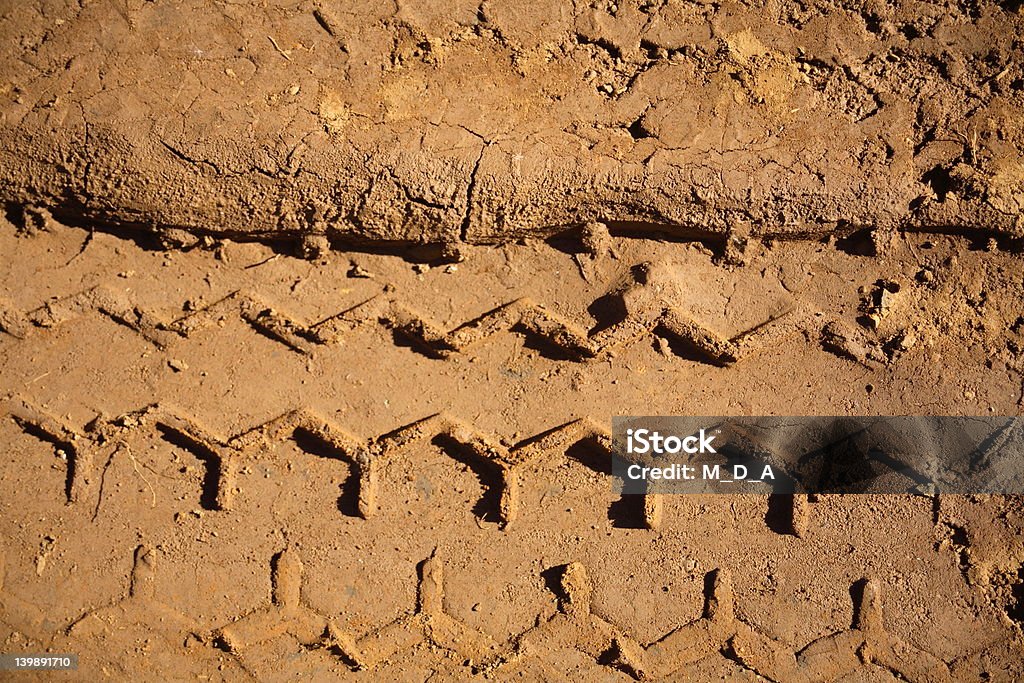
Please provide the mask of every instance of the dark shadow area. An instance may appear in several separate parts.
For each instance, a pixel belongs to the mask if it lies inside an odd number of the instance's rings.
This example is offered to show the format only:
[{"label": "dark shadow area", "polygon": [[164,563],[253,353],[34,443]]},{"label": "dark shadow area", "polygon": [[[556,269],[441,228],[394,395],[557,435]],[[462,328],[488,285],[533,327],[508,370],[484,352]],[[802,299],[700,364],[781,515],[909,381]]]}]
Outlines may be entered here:
[{"label": "dark shadow area", "polygon": [[597,323],[588,331],[591,336],[610,328],[626,320],[629,315],[622,296],[613,293],[604,295],[596,299],[588,306],[587,311]]},{"label": "dark shadow area", "polygon": [[960,235],[968,239],[968,250],[973,251],[991,251],[996,250],[1009,253],[1018,254],[1024,253],[1024,239],[1012,237],[990,231],[963,231]]},{"label": "dark shadow area", "polygon": [[665,339],[671,352],[681,359],[703,364],[719,367],[726,367],[730,364],[725,363],[711,355],[704,352],[695,346],[684,341],[676,337],[665,329],[660,324],[654,328],[653,333],[657,336]]},{"label": "dark shadow area", "polygon": [[[964,239],[967,243],[967,248],[971,251],[989,251],[993,245],[1000,251],[1013,254],[1019,254],[1024,253],[1024,238],[1015,237],[993,230],[988,230],[977,228],[965,228],[961,226],[945,225],[941,225],[924,228],[905,228],[903,232],[911,234],[918,234],[953,237]],[[930,248],[931,244],[925,243],[929,246],[922,245],[922,248]]]},{"label": "dark shadow area", "polygon": [[794,496],[790,494],[768,494],[768,508],[765,517],[766,526],[776,534],[785,535],[793,535],[793,516]]},{"label": "dark shadow area", "polygon": [[611,458],[592,438],[586,437],[571,445],[565,450],[565,456],[580,463],[585,467],[595,472],[610,476],[612,472],[612,465]]},{"label": "dark shadow area", "polygon": [[717,231],[694,225],[685,225],[650,221],[628,220],[612,220],[605,223],[611,235],[630,238],[641,238],[658,239],[675,242],[700,242],[713,251],[722,249],[726,237],[724,231]]},{"label": "dark shadow area", "polygon": [[835,246],[838,250],[852,256],[861,256],[872,257],[877,255],[876,245],[873,238],[874,228],[861,228],[835,240]]},{"label": "dark shadow area", "polygon": [[[92,232],[102,232],[132,242],[142,250],[163,252],[169,250],[190,251],[196,249],[213,249],[221,239],[241,243],[259,243],[265,245],[278,255],[302,258],[302,239],[314,233],[293,232],[278,230],[250,233],[246,232],[206,230],[192,226],[163,225],[157,228],[147,223],[124,220],[113,220],[91,212],[85,205],[74,199],[66,198],[62,203],[43,206],[57,222],[65,226]],[[439,265],[459,260],[451,244],[396,241],[383,242],[350,237],[336,232],[328,236],[332,250],[397,257],[408,263]],[[5,203],[4,210],[7,219],[19,229],[25,226],[24,206],[16,203]]]},{"label": "dark shadow area", "polygon": [[23,229],[25,221],[23,206],[15,203],[5,202],[3,205],[4,216],[9,223],[19,229]]},{"label": "dark shadow area", "polygon": [[796,470],[801,473],[801,481],[807,489],[820,493],[871,493],[877,480],[895,474],[902,476],[906,482],[906,493],[911,493],[917,485],[930,483],[930,479],[902,460],[879,448],[872,446],[864,446],[860,442],[867,428],[855,428],[848,433],[843,431],[842,423],[837,423],[834,440],[810,451],[800,457]]},{"label": "dark shadow area", "polygon": [[517,323],[511,327],[511,330],[522,335],[524,347],[535,351],[545,358],[555,361],[579,361],[581,357],[587,357],[591,355],[588,350],[582,348],[576,351],[561,347],[542,335],[538,334],[524,325]]},{"label": "dark shadow area", "polygon": [[650,132],[645,128],[643,118],[645,118],[641,115],[626,128],[627,131],[634,140],[638,140],[652,137]]},{"label": "dark shadow area", "polygon": [[954,184],[949,170],[940,165],[936,165],[921,176],[921,181],[930,187],[935,194],[938,201],[941,202],[945,200],[949,192],[953,190]]},{"label": "dark shadow area", "polygon": [[233,654],[231,649],[226,640],[222,635],[218,634],[212,639],[211,643],[214,648],[221,651],[229,654]]},{"label": "dark shadow area", "polygon": [[[718,232],[694,226],[642,221],[612,221],[603,221],[611,236],[632,239],[646,239],[677,243],[686,243],[699,242],[713,253],[716,257],[720,257],[724,252],[726,236],[724,232]],[[580,236],[582,224],[567,226],[543,239],[547,245],[563,253],[570,254],[578,254],[586,252]],[[632,134],[641,129],[627,130]]]},{"label": "dark shadow area", "polygon": [[15,416],[15,420],[26,433],[40,440],[64,451],[67,455],[66,465],[65,492],[66,499],[70,501],[72,497],[72,488],[77,464],[78,452],[72,442],[64,440],[48,432],[27,420],[23,420]]},{"label": "dark shadow area", "polygon": [[500,512],[501,494],[504,486],[504,482],[496,465],[482,460],[463,445],[451,437],[440,433],[432,439],[432,443],[441,449],[454,460],[464,465],[472,471],[480,483],[483,489],[482,495],[472,508],[473,514],[484,521],[500,523]]},{"label": "dark shadow area", "polygon": [[342,647],[335,643],[331,643],[324,648],[323,644],[317,643],[316,645],[308,646],[308,650],[312,651],[323,648],[328,652],[339,659],[346,666],[354,672],[359,670],[359,662],[352,658],[350,654],[344,651]]},{"label": "dark shadow area", "polygon": [[548,568],[541,571],[540,575],[544,583],[546,589],[549,591],[561,602],[565,596],[563,592],[561,580],[569,565],[557,565]]},{"label": "dark shadow area", "polygon": [[396,327],[389,327],[394,345],[401,348],[406,348],[417,354],[436,360],[443,360],[446,355],[436,348],[422,340],[418,339]]},{"label": "dark shadow area", "polygon": [[294,430],[292,438],[298,448],[305,452],[317,457],[344,462],[350,472],[340,487],[340,495],[337,501],[337,508],[343,515],[351,517],[359,517],[359,479],[358,466],[353,463],[335,446],[309,431],[300,427]]},{"label": "dark shadow area", "polygon": [[1005,611],[1008,617],[1018,625],[1024,625],[1024,565],[1018,568],[1016,580],[1011,584],[1010,591],[1011,600]]},{"label": "dark shadow area", "polygon": [[565,254],[573,255],[585,253],[586,249],[583,244],[580,236],[581,232],[580,227],[573,227],[558,232],[544,239],[544,243],[555,250]]},{"label": "dark shadow area", "polygon": [[210,511],[219,510],[218,495],[220,488],[220,473],[222,465],[221,456],[204,444],[176,430],[170,429],[163,425],[157,424],[157,429],[162,439],[171,444],[189,452],[201,462],[203,463],[204,471],[199,503],[202,509]]},{"label": "dark shadow area", "polygon": [[869,582],[868,579],[860,579],[851,586],[849,591],[854,608],[853,620],[851,626],[858,624],[862,618],[866,616],[861,613],[861,610],[864,606],[864,594]]},{"label": "dark shadow area", "polygon": [[644,510],[645,495],[623,494],[619,500],[613,502],[608,508],[608,518],[613,528],[624,529],[646,529]]},{"label": "dark shadow area", "polygon": [[799,470],[806,473],[804,481],[807,488],[824,493],[852,493],[865,492],[878,474],[867,455],[856,445],[855,440],[864,430],[842,436],[836,440],[810,452],[800,458]]}]

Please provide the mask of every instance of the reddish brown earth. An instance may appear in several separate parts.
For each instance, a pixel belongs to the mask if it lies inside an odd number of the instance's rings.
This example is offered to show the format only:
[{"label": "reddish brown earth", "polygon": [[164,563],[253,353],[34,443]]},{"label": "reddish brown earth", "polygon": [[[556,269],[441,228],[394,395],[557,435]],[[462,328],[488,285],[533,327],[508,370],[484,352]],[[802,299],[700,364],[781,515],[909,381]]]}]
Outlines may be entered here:
[{"label": "reddish brown earth", "polygon": [[969,231],[1020,238],[1024,163],[1024,25],[1017,0],[944,3],[816,0],[807,3],[609,2],[586,4],[408,0],[374,5],[339,0],[256,2],[54,0],[3,4],[0,14],[0,198],[14,205],[39,205],[70,221],[154,229],[172,242],[188,241],[187,233],[252,238],[324,235],[336,243],[479,245],[562,231],[595,219],[613,223],[616,229],[721,236],[729,232],[799,237],[866,228]]},{"label": "reddish brown earth", "polygon": [[[492,678],[628,680],[632,668],[671,680],[948,680],[1019,679],[1024,516],[1017,497],[821,496],[811,502],[753,496],[663,496],[656,515],[640,499],[613,495],[602,444],[612,414],[1020,414],[1022,270],[1018,255],[976,248],[959,237],[906,237],[881,258],[853,255],[825,243],[750,247],[746,267],[724,268],[703,245],[612,239],[612,254],[579,257],[541,243],[474,250],[464,263],[430,268],[390,256],[333,254],[317,262],[282,256],[263,246],[223,241],[208,251],[166,252],[53,224],[38,232],[0,229],[5,334],[0,340],[4,406],[0,514],[6,573],[0,600],[3,650],[79,652],[79,680],[139,678],[441,680]],[[721,367],[681,341],[646,333],[586,359],[557,346],[564,334],[529,333],[521,324],[502,322],[459,349],[443,352],[397,322],[413,308],[447,331],[511,301],[586,338],[623,315],[639,320],[651,295],[727,338],[797,307],[817,313],[806,325],[779,325],[775,337]],[[874,333],[855,323],[880,278],[902,284]],[[822,344],[825,324],[847,331],[859,359]],[[360,477],[360,456],[367,447],[378,465],[373,481]],[[482,443],[519,465],[499,467],[473,444]],[[661,649],[640,649],[685,626]],[[698,622],[710,597],[714,619]],[[564,425],[538,444],[530,439]]]},{"label": "reddish brown earth", "polygon": [[[613,492],[607,448],[612,415],[1020,415],[1024,409],[1024,223],[1024,26],[1019,3],[661,3],[580,4],[464,3],[218,2],[0,2],[0,445],[0,653],[78,653],[79,671],[46,676],[71,680],[994,681],[1024,680],[1024,506],[1016,496],[622,496]],[[0,672],[4,681],[44,677]]]}]

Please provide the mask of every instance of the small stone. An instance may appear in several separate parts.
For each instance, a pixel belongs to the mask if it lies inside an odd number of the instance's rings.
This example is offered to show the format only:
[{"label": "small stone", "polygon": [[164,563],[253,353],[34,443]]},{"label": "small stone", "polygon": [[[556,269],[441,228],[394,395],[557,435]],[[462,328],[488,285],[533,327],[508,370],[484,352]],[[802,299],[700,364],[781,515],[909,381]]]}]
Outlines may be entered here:
[{"label": "small stone", "polygon": [[367,270],[360,265],[354,262],[351,262],[351,266],[346,275],[350,278],[372,279],[375,276],[371,272]]},{"label": "small stone", "polygon": [[666,357],[670,357],[672,354],[671,344],[665,337],[657,336],[656,339],[656,348],[659,354]]},{"label": "small stone", "polygon": [[872,330],[877,330],[883,320],[891,311],[899,298],[902,287],[899,283],[889,280],[878,280],[866,295],[866,299],[861,304],[861,310],[863,314],[858,320]]},{"label": "small stone", "polygon": [[915,346],[918,340],[914,330],[909,330],[901,334],[898,340],[898,345],[901,350],[907,350]]},{"label": "small stone", "polygon": [[872,343],[860,331],[855,328],[843,324],[838,321],[832,321],[823,328],[821,336],[821,341],[824,348],[840,356],[865,364],[872,355]]},{"label": "small stone", "polygon": [[183,361],[176,359],[169,359],[167,362],[169,367],[176,372],[181,372],[187,370],[189,366]]},{"label": "small stone", "polygon": [[466,246],[455,243],[447,242],[441,246],[441,258],[444,262],[451,263],[463,262],[466,258]]},{"label": "small stone", "polygon": [[200,242],[199,238],[185,230],[173,228],[168,228],[159,232],[157,238],[160,245],[163,249],[182,249],[182,250],[194,248]]}]

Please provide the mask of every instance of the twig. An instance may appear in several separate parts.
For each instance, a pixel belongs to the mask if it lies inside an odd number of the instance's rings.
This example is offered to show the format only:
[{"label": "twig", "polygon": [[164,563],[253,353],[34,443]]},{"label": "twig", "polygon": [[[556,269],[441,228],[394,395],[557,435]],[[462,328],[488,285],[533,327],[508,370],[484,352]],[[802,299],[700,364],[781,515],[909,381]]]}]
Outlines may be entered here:
[{"label": "twig", "polygon": [[1001,71],[996,74],[985,81],[986,84],[999,81],[1008,74],[1013,67],[1014,67],[1015,63],[1011,60]]},{"label": "twig", "polygon": [[156,507],[156,496],[155,489],[152,484],[144,475],[140,470],[138,466],[138,463],[130,448],[128,448],[128,454],[132,461],[133,467],[136,473],[146,484],[150,490],[152,498],[152,503],[151,507]]},{"label": "twig", "polygon": [[103,498],[106,476],[109,469],[115,456],[121,449],[120,445],[112,450],[108,458],[101,475],[99,489],[97,496],[97,501],[91,521],[95,522],[99,513]]},{"label": "twig", "polygon": [[268,35],[268,38],[275,48],[285,59],[290,61],[291,59],[289,52],[282,49],[273,37]]},{"label": "twig", "polygon": [[954,130],[954,134],[960,138],[966,149],[970,154],[970,163],[973,164],[977,162],[977,129],[975,128],[970,139],[964,134]]},{"label": "twig", "polygon": [[244,269],[250,269],[258,267],[276,260],[279,258],[280,254],[274,254],[267,258],[255,263],[245,266]]},{"label": "twig", "polygon": [[580,275],[585,282],[590,282],[588,277],[583,263],[578,254],[574,254],[573,258],[578,268]]}]

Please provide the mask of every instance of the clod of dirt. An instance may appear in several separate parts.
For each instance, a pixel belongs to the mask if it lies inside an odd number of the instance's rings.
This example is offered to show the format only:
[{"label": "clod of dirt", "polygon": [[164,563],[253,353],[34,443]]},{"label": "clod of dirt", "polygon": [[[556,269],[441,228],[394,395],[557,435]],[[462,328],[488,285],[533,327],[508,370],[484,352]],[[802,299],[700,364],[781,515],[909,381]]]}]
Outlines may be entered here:
[{"label": "clod of dirt", "polygon": [[454,241],[441,243],[440,256],[440,261],[448,263],[458,263],[464,261],[467,257],[467,247]]},{"label": "clod of dirt", "polygon": [[580,237],[583,248],[586,253],[590,255],[592,259],[598,259],[610,255],[614,255],[613,242],[612,238],[606,225],[597,221],[593,221],[586,224],[581,231]]},{"label": "clod of dirt", "polygon": [[331,247],[330,241],[325,235],[308,235],[301,238],[298,247],[298,254],[303,258],[311,260],[317,260],[323,258],[330,253]]},{"label": "clod of dirt", "polygon": [[917,344],[918,340],[916,332],[910,328],[906,330],[901,330],[887,339],[882,344],[882,348],[887,357],[892,360],[909,350]]},{"label": "clod of dirt", "polygon": [[50,535],[46,535],[42,540],[39,551],[36,557],[35,566],[36,575],[41,577],[46,568],[48,560],[53,552],[56,545],[56,538]]},{"label": "clod of dirt", "polygon": [[869,329],[877,330],[883,319],[890,313],[897,301],[902,288],[900,284],[894,281],[882,279],[877,281],[872,289],[868,290],[867,297],[862,301],[861,308],[862,315],[858,320]]},{"label": "clod of dirt", "polygon": [[749,225],[744,222],[734,220],[726,233],[722,252],[717,260],[718,264],[728,267],[735,267],[747,265],[748,260],[747,249],[751,231]]},{"label": "clod of dirt", "polygon": [[161,247],[170,250],[185,250],[193,248],[199,245],[201,241],[199,237],[185,230],[174,228],[168,228],[159,231],[157,238]]},{"label": "clod of dirt", "polygon": [[49,231],[54,222],[50,211],[45,208],[33,206],[23,206],[21,214],[21,218],[18,233],[25,236],[31,236],[41,232]]},{"label": "clod of dirt", "polygon": [[825,349],[845,358],[870,366],[867,361],[878,360],[877,344],[869,340],[860,329],[842,323],[838,321],[831,321],[822,329],[821,342]]},{"label": "clod of dirt", "polygon": [[356,262],[351,262],[351,266],[346,275],[350,278],[371,279],[375,276],[372,273]]}]

